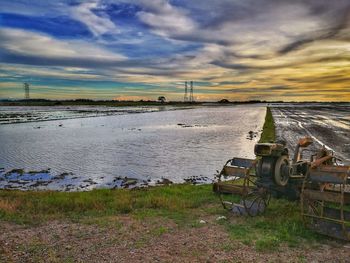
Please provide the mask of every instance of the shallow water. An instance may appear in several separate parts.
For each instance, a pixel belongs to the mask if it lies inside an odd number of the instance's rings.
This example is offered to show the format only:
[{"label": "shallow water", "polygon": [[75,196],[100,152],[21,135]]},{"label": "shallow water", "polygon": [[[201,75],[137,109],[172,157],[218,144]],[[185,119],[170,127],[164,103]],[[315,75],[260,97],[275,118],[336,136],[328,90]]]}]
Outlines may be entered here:
[{"label": "shallow water", "polygon": [[[4,168],[0,180],[0,188],[16,188],[25,189],[30,188],[67,190],[67,184],[71,185],[70,190],[89,189],[97,187],[114,187],[120,185],[120,178],[134,178],[140,181],[153,183],[164,178],[178,183],[195,176],[213,178],[216,170],[220,170],[227,159],[237,156],[254,158],[253,147],[258,138],[265,118],[265,107],[261,105],[245,105],[226,107],[207,107],[182,110],[83,118],[0,125],[0,167]],[[39,185],[13,182],[3,175],[13,168],[22,168],[28,171],[39,171],[50,168],[49,174],[53,177],[65,173],[69,174],[62,180]],[[247,139],[249,131],[258,132],[258,136],[251,140]]]},{"label": "shallow water", "polygon": [[158,106],[150,106],[128,107],[117,107],[95,106],[21,106],[4,106],[0,107],[0,124],[31,122],[55,120],[69,119],[116,115],[122,115],[132,113],[132,114],[136,113],[153,112],[192,108],[188,106],[178,106],[160,105]]}]

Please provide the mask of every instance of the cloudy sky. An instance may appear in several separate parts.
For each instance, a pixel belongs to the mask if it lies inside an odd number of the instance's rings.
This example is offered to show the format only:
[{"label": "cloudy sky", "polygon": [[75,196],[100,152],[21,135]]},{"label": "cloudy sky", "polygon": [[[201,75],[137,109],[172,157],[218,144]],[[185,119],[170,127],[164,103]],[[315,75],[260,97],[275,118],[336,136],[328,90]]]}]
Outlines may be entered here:
[{"label": "cloudy sky", "polygon": [[1,0],[0,5],[0,98],[23,98],[23,82],[30,82],[32,98],[66,99],[71,98],[114,99],[155,99],[161,94],[172,100],[183,100],[184,81],[194,80],[195,99],[210,101],[226,98],[230,100],[249,100],[254,99],[296,101],[350,101],[350,0],[219,0],[172,0],[97,0],[93,1],[63,0],[52,1],[42,0]]}]

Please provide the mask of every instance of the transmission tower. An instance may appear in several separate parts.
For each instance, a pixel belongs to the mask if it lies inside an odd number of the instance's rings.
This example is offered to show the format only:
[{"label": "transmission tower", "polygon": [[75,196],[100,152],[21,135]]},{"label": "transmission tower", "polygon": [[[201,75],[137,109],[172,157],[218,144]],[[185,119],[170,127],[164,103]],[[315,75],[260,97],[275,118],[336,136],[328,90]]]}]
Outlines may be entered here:
[{"label": "transmission tower", "polygon": [[30,99],[30,88],[28,83],[24,83],[24,89],[25,95],[25,99]]},{"label": "transmission tower", "polygon": [[193,81],[190,81],[190,102],[194,102],[193,93]]},{"label": "transmission tower", "polygon": [[188,100],[188,90],[187,81],[185,81],[185,91],[184,98],[184,102],[187,102]]}]

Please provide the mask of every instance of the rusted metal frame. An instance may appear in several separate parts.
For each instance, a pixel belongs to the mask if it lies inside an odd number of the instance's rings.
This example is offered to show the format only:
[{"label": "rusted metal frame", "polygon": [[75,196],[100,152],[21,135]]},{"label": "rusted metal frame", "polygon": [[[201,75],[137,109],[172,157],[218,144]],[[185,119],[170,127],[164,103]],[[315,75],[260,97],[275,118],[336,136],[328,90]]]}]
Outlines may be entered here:
[{"label": "rusted metal frame", "polygon": [[[325,216],[331,218],[335,219],[339,219],[340,217],[340,210],[336,208],[327,206],[324,210],[325,210]],[[348,211],[344,209],[344,221],[348,221],[350,225],[350,211]]]},{"label": "rusted metal frame", "polygon": [[[325,202],[323,199],[321,202],[321,216],[324,217],[324,212]],[[325,184],[322,184],[324,185],[320,186],[321,190],[321,193],[324,193],[325,188]]]},{"label": "rusted metal frame", "polygon": [[347,176],[339,175],[330,175],[329,173],[321,172],[313,172],[310,177],[310,180],[313,182],[323,183],[338,184],[342,184],[344,180]]},{"label": "rusted metal frame", "polygon": [[311,168],[315,168],[319,166],[325,162],[333,158],[333,156],[332,155],[329,155],[325,156],[321,158],[317,159],[311,163]]},{"label": "rusted metal frame", "polygon": [[[305,208],[304,207],[305,201],[304,194],[306,183],[308,179],[309,175],[309,171],[308,170],[303,181],[301,191],[300,197],[301,207],[301,214],[304,215]],[[306,225],[305,218],[306,217],[302,216],[303,224]]]},{"label": "rusted metal frame", "polygon": [[319,215],[320,213],[321,217],[323,212],[321,208],[321,212],[320,210],[319,212],[321,206],[322,209],[323,208],[322,204],[323,205],[321,201],[309,199],[304,200],[305,202],[306,204],[307,202],[308,213],[311,213],[310,211],[314,212],[312,213],[317,215]]},{"label": "rusted metal frame", "polygon": [[313,169],[320,170],[321,170],[325,172],[336,173],[344,173],[350,176],[350,166],[345,166],[327,165],[323,165]]},{"label": "rusted metal frame", "polygon": [[342,199],[341,193],[329,192],[325,192],[314,190],[309,189],[305,189],[304,191],[304,195],[309,199],[322,201],[338,203],[341,203],[343,198]]},{"label": "rusted metal frame", "polygon": [[304,213],[301,215],[308,217],[321,219],[334,222],[339,223],[343,225],[344,223],[344,221],[339,219],[329,218],[331,217],[325,217],[314,215]]},{"label": "rusted metal frame", "polygon": [[344,197],[344,192],[346,181],[347,178],[345,177],[342,185],[339,187],[341,187],[340,191],[341,189],[341,208],[340,212],[342,223],[343,221],[342,226],[344,237],[346,234],[346,229],[344,217],[344,201],[345,195]]},{"label": "rusted metal frame", "polygon": [[222,174],[223,176],[225,166],[230,162],[231,162],[231,159],[227,161],[221,170],[218,176],[218,182],[222,181],[221,180]]},{"label": "rusted metal frame", "polygon": [[[340,224],[342,229],[343,235],[344,237],[349,238],[349,234],[347,231],[347,224],[345,220],[344,211],[344,204],[346,203],[345,188],[347,182],[349,169],[346,167],[339,168],[337,167],[329,166],[324,169],[322,169],[326,167],[322,167],[321,176],[322,176],[321,180],[316,180],[321,178],[315,178],[315,172],[312,177],[312,179],[309,172],[303,182],[302,188],[301,203],[301,210],[304,223],[306,217],[319,219],[334,222]],[[325,201],[334,202],[340,204],[340,210],[339,208],[340,218],[338,219],[329,217],[324,215],[324,211],[325,207],[324,203]],[[315,190],[305,189],[306,184],[306,180],[324,182],[324,186],[321,188],[319,192]],[[340,190],[339,192],[325,191],[327,181],[331,181],[332,183],[339,184]],[[321,215],[317,215],[318,211],[313,209],[312,201],[320,201],[321,205]],[[304,207],[306,199],[308,199],[308,207],[313,210],[314,214],[306,213]],[[320,174],[318,170],[316,173]],[[336,174],[340,172],[342,174]],[[329,175],[330,172],[333,175]]]},{"label": "rusted metal frame", "polygon": [[[243,185],[236,185],[228,183],[218,182],[219,183],[215,183],[215,192],[221,193],[232,194],[236,194],[241,195],[245,194],[245,191]],[[246,191],[252,190],[252,186],[250,186],[245,188],[247,189]]]},{"label": "rusted metal frame", "polygon": [[[246,179],[247,181],[250,175],[250,171],[251,167],[247,168],[247,167],[232,166],[228,166],[229,162],[230,164],[235,159],[231,159],[226,162],[226,163],[220,173],[218,179],[218,183],[216,183],[217,191],[219,193],[219,197],[222,204],[224,208],[228,210],[233,208],[234,204],[234,203],[223,200],[223,198],[222,194],[226,193],[231,194],[235,194],[243,196],[247,194],[251,188],[251,186],[247,186]],[[239,178],[236,180],[243,179],[243,185],[237,185],[221,183],[221,177],[223,176],[230,177],[234,177]],[[227,204],[228,202],[231,207],[227,207],[226,202]],[[225,189],[224,191],[222,190]]]}]

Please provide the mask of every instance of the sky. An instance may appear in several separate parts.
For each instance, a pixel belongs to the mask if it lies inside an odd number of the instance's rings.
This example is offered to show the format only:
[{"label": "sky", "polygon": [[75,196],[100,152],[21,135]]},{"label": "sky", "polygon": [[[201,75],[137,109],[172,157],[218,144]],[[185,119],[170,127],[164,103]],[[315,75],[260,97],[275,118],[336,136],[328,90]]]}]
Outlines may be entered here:
[{"label": "sky", "polygon": [[0,0],[0,98],[10,98],[19,99],[24,97],[23,82],[30,83],[30,98],[63,99],[74,99],[78,98],[112,100],[154,100],[163,95],[169,100],[184,100],[184,81],[194,81],[194,98],[198,101],[216,101],[224,98],[234,101],[256,100],[313,101],[350,101],[350,0],[344,0],[195,0],[96,0],[92,1],[70,0],[49,1],[45,0]]}]

